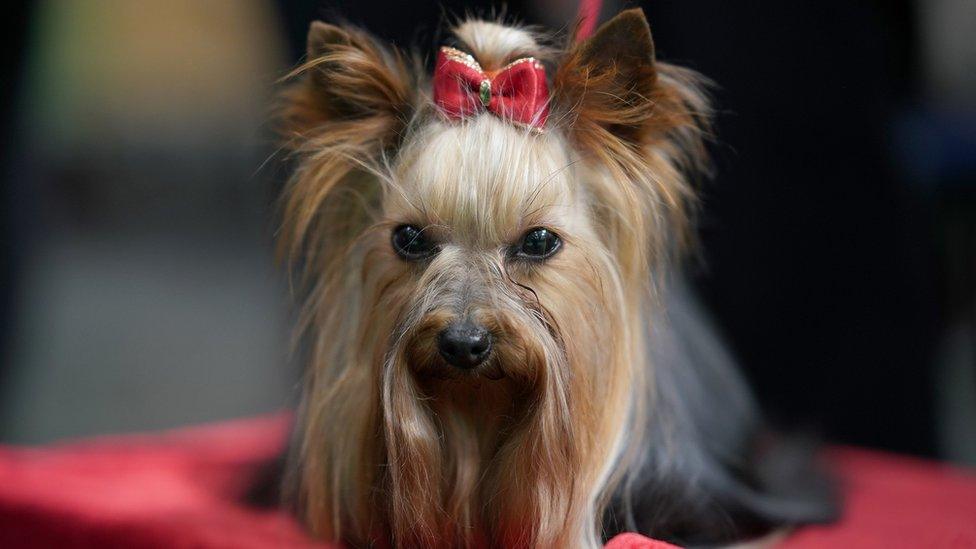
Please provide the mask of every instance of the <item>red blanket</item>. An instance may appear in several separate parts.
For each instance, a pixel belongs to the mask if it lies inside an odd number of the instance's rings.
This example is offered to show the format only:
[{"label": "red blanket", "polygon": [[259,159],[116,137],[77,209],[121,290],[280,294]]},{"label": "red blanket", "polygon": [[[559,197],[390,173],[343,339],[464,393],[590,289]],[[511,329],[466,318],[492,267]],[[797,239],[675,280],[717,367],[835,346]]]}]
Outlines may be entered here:
[{"label": "red blanket", "polygon": [[[312,543],[291,518],[282,512],[250,508],[239,503],[253,471],[279,453],[284,442],[289,417],[283,415],[180,430],[159,434],[106,437],[39,448],[0,448],[0,548],[197,548],[202,549],[311,548],[328,549],[327,545]],[[827,547],[858,548],[976,547],[976,476],[930,462],[852,449],[833,449],[829,455],[845,484],[846,504],[844,517],[837,525],[799,529],[784,541],[783,547],[798,549]],[[663,549],[671,546],[632,533],[616,537],[606,546],[613,549]]]}]

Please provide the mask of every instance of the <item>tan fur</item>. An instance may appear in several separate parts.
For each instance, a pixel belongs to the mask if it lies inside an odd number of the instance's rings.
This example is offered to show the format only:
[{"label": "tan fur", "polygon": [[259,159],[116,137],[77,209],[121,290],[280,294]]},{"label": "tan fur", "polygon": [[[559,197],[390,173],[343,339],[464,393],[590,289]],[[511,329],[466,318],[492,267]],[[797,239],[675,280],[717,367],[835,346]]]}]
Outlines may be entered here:
[{"label": "tan fur", "polygon": [[[688,74],[662,64],[624,76],[576,46],[562,54],[554,84],[553,123],[540,135],[486,114],[455,123],[442,118],[420,93],[426,77],[409,71],[403,56],[384,50],[360,31],[315,24],[310,39],[310,60],[299,72],[307,75],[285,94],[283,121],[300,164],[283,200],[282,250],[304,271],[307,294],[303,318],[310,358],[296,458],[296,491],[305,521],[320,537],[362,544],[380,540],[402,547],[595,547],[606,502],[628,467],[630,435],[643,418],[648,369],[642,344],[652,271],[684,229],[692,192],[681,171],[699,151],[704,102]],[[436,354],[436,334],[457,318],[473,318],[490,330],[496,340],[489,363],[474,373],[450,370]],[[456,31],[482,65],[489,66],[538,47],[529,33],[497,24],[471,21]],[[415,224],[441,245],[436,257],[420,262],[403,262],[390,247],[391,230],[403,223]],[[563,248],[544,263],[515,259],[508,251],[528,229],[542,226],[562,236]],[[622,103],[590,95],[615,94]],[[615,32],[614,21],[600,32]]]},{"label": "tan fur", "polygon": [[515,59],[532,56],[538,58],[544,58],[548,57],[546,49],[541,47],[535,36],[527,29],[513,26],[505,25],[498,22],[470,19],[462,22],[453,29],[455,36],[467,46],[467,51],[475,57],[484,70],[491,71],[499,69]]}]

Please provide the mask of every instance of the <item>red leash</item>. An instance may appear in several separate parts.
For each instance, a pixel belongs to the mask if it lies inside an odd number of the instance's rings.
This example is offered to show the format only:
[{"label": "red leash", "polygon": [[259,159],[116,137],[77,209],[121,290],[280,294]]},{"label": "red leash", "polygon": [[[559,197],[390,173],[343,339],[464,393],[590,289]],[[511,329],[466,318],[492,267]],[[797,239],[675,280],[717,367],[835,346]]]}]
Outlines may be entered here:
[{"label": "red leash", "polygon": [[576,40],[580,41],[584,40],[592,35],[599,19],[602,2],[602,0],[580,0],[577,17],[579,23],[579,27],[576,36]]}]

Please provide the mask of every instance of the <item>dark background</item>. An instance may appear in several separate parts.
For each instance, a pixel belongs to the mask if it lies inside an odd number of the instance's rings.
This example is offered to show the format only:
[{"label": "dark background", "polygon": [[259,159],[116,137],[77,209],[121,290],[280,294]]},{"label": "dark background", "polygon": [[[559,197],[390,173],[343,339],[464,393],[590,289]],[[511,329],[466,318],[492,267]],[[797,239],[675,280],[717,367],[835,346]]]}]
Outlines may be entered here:
[{"label": "dark background", "polygon": [[[36,442],[84,434],[152,428],[272,410],[292,403],[299,370],[287,353],[287,286],[270,257],[274,194],[284,176],[264,121],[273,81],[301,58],[309,20],[344,17],[401,46],[433,52],[446,14],[492,12],[489,2],[254,2],[209,3],[205,13],[156,1],[146,10],[93,10],[88,27],[68,40],[58,26],[84,3],[22,5],[4,23],[16,46],[4,54],[4,87],[3,302],[0,435],[12,442]],[[976,162],[976,55],[970,45],[976,11],[963,0],[846,2],[834,5],[811,1],[725,2],[718,0],[645,2],[659,57],[694,68],[717,82],[716,176],[703,184],[702,252],[690,271],[768,412],[782,425],[819,430],[829,439],[976,464]],[[199,42],[199,49],[162,43],[144,50],[116,42],[92,48],[92,56],[70,56],[64,43],[85,45],[100,25],[158,25],[179,44]],[[571,21],[575,2],[508,2],[506,16],[558,28]],[[58,63],[95,64],[116,55],[119,67],[91,71],[106,80],[59,79]],[[126,89],[157,78],[163,88],[181,81],[176,94],[149,94],[119,112],[112,107],[133,97]],[[73,137],[64,139],[60,115],[67,112]],[[114,90],[84,96],[73,87]],[[607,1],[603,20],[623,5]],[[215,57],[212,70],[194,52]],[[223,70],[238,77],[222,87]],[[119,35],[138,42],[141,33]]]}]

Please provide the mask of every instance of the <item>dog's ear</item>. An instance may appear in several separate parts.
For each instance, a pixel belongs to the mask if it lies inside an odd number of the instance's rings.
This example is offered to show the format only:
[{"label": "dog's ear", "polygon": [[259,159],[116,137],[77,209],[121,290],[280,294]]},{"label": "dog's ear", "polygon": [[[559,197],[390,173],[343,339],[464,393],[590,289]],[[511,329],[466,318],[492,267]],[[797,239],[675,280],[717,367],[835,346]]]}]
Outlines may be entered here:
[{"label": "dog's ear", "polygon": [[360,137],[368,137],[387,146],[397,135],[408,118],[413,104],[414,85],[406,61],[400,53],[384,47],[365,32],[351,27],[340,27],[315,20],[309,28],[306,61],[295,73],[305,75],[304,81],[299,83],[284,96],[283,127],[291,137],[305,136],[326,130],[327,124],[340,124],[344,127],[358,123]]},{"label": "dog's ear", "polygon": [[294,257],[307,257],[309,253],[300,253],[302,249],[320,251],[340,246],[369,221],[365,206],[372,206],[379,194],[372,178],[354,177],[384,158],[385,153],[397,146],[414,108],[417,88],[413,71],[403,55],[382,45],[365,32],[351,27],[340,27],[316,21],[310,24],[307,61],[290,75],[294,83],[282,91],[278,116],[279,128],[284,137],[284,148],[291,151],[298,162],[293,178],[283,195],[282,226],[278,238],[281,251]]},{"label": "dog's ear", "polygon": [[699,125],[700,110],[707,108],[701,97],[697,83],[685,79],[691,72],[655,61],[655,50],[648,23],[641,9],[635,8],[622,12],[599,28],[594,35],[570,48],[558,68],[554,81],[554,106],[565,113],[577,142],[584,147],[601,147],[610,136],[632,145],[646,145],[665,138],[673,130]]},{"label": "dog's ear", "polygon": [[696,194],[688,176],[707,167],[707,156],[703,139],[709,128],[710,108],[701,77],[693,71],[657,61],[648,23],[641,9],[631,9],[621,13],[600,27],[593,36],[568,48],[558,65],[554,80],[551,120],[558,120],[564,125],[566,134],[587,164],[598,169],[585,180],[591,194],[600,205],[598,219],[604,226],[603,231],[622,268],[637,280],[647,279],[641,268],[657,258],[670,258],[692,241],[690,227]]}]

